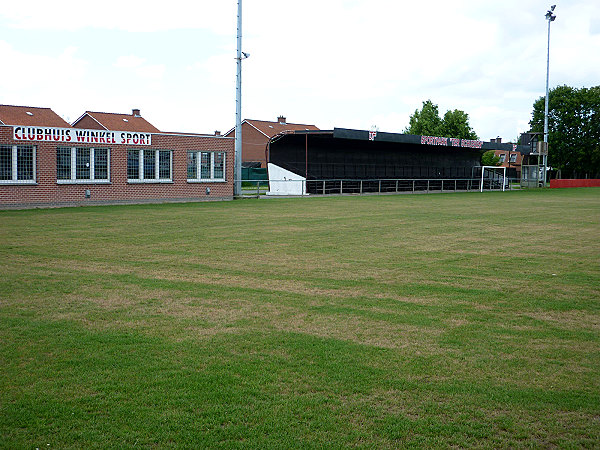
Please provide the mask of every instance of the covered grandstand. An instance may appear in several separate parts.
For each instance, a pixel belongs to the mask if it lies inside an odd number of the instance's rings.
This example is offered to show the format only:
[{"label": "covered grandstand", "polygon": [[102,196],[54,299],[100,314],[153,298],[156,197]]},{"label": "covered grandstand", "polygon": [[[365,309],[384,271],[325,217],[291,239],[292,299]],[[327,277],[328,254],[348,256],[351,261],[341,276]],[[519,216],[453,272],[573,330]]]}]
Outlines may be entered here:
[{"label": "covered grandstand", "polygon": [[488,150],[500,150],[529,152],[529,147],[507,143],[487,142],[454,138],[387,133],[373,131],[336,128],[334,130],[320,131],[302,130],[280,134],[271,138],[266,149],[266,158],[268,162],[306,179],[307,192],[317,192],[323,181],[345,180],[347,188],[354,182],[360,182],[361,191],[375,190],[375,184],[380,189],[382,181],[390,186],[398,186],[398,180],[429,180],[433,182],[444,180],[454,180],[456,185],[467,183],[480,176],[481,158],[482,153]]}]

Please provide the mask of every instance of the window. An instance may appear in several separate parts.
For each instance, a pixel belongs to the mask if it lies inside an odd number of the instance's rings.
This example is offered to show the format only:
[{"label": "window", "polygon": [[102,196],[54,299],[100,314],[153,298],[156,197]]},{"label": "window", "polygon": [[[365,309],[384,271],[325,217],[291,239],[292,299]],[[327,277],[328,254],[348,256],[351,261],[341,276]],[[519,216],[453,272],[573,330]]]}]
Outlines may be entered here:
[{"label": "window", "polygon": [[211,179],[211,153],[209,152],[201,152],[200,173],[200,178],[203,179]]},{"label": "window", "polygon": [[158,151],[159,159],[158,157],[159,176],[158,174],[159,179],[171,179],[171,160],[170,151]]},{"label": "window", "polygon": [[20,184],[35,183],[36,179],[36,148],[33,146],[2,145],[0,148],[0,183],[5,184]]},{"label": "window", "polygon": [[128,150],[127,157],[127,177],[129,182],[172,182],[172,150]]},{"label": "window", "polygon": [[71,180],[71,148],[63,148],[59,147],[57,150],[57,180]]},{"label": "window", "polygon": [[56,155],[57,181],[62,184],[68,183],[91,182],[97,183],[108,182],[110,177],[110,149],[104,148],[58,147]]},{"label": "window", "polygon": [[187,155],[187,179],[196,179],[198,178],[197,174],[198,164],[198,153],[196,152],[188,152]]},{"label": "window", "polygon": [[101,179],[108,180],[109,167],[108,160],[108,149],[95,149],[94,155],[95,159],[94,163],[95,179]]},{"label": "window", "polygon": [[506,154],[502,154],[498,155],[500,159],[499,158],[499,163],[501,164],[505,162]]},{"label": "window", "polygon": [[225,181],[225,168],[226,156],[224,152],[188,152],[188,168],[187,166],[188,181],[192,182],[205,181]]},{"label": "window", "polygon": [[150,179],[152,180],[156,178],[156,151],[150,150],[143,150],[143,170],[141,178],[146,179]]},{"label": "window", "polygon": [[127,157],[127,179],[136,179],[140,178],[140,172],[139,168],[140,154],[138,151],[133,151],[129,150]]},{"label": "window", "polygon": [[221,152],[217,152],[219,153],[213,153],[213,178],[218,179],[224,179],[224,160],[225,154]]},{"label": "window", "polygon": [[515,163],[517,159],[517,154],[515,153],[511,153],[510,155],[509,162],[511,163]]}]

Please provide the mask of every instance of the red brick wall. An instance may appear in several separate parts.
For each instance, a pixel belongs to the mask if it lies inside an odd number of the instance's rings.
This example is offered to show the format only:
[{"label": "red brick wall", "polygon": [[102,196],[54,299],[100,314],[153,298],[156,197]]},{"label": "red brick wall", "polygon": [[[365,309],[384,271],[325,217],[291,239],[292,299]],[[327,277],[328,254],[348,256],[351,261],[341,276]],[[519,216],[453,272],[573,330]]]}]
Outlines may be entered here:
[{"label": "red brick wall", "polygon": [[260,161],[262,168],[267,168],[265,151],[269,138],[255,128],[244,122],[242,132],[242,161]]},{"label": "red brick wall", "polygon": [[[252,126],[246,122],[242,123],[242,162],[254,162],[258,161],[261,162],[261,167],[266,169],[267,165],[265,151],[269,138]],[[226,135],[233,138],[235,137],[235,129]]]},{"label": "red brick wall", "polygon": [[[36,148],[36,185],[24,185],[0,184],[0,208],[94,204],[213,200],[232,199],[233,193],[234,139],[222,137],[152,134],[152,146],[140,146],[110,145],[110,184],[85,183],[69,184],[58,184],[56,169],[56,148],[65,144],[38,142],[15,142],[12,138],[12,127],[0,126],[0,145],[25,145],[34,144]],[[127,183],[127,150],[133,148],[173,150],[173,183]],[[226,151],[226,182],[187,183],[187,150],[206,151]],[[90,199],[85,198],[85,189],[90,189]],[[94,145],[77,144],[82,147],[93,147]],[[210,195],[206,194],[206,187],[210,188]],[[108,147],[102,144],[97,147]]]}]

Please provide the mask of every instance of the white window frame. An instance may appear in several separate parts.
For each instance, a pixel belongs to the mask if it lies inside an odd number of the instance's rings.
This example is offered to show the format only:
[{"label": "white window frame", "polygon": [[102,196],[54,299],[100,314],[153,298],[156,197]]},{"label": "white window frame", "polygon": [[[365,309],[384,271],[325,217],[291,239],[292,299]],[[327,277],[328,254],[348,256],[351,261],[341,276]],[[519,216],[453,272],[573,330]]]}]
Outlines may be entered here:
[{"label": "white window frame", "polygon": [[506,154],[504,153],[502,153],[498,155],[500,164],[501,164],[505,163],[506,159]]},{"label": "white window frame", "polygon": [[[173,150],[163,149],[128,149],[127,151],[128,155],[130,151],[138,151],[138,170],[139,178],[135,178],[133,179],[128,177],[127,182],[130,183],[173,183]],[[144,178],[144,151],[155,151],[154,172],[154,178]],[[160,174],[160,152],[169,152],[169,178],[159,178]]]},{"label": "white window frame", "polygon": [[509,158],[509,162],[512,163],[516,163],[517,159],[517,153],[511,153]]},{"label": "white window frame", "polygon": [[[226,182],[227,164],[227,156],[226,152],[222,151],[210,151],[203,150],[199,151],[188,151],[188,153],[196,153],[196,178],[188,178],[186,182],[193,183],[203,183]],[[210,178],[201,178],[202,158],[202,153],[210,153]],[[223,178],[215,178],[214,174],[215,170],[215,155],[219,153],[223,155]],[[186,167],[186,173],[187,171],[187,165]]]},{"label": "white window frame", "polygon": [[[27,184],[37,184],[36,180],[37,168],[36,164],[37,158],[37,146],[33,145],[34,146],[25,145],[21,146],[15,145],[2,145],[5,147],[12,147],[11,160],[11,180],[0,180],[0,184],[16,184],[20,185]],[[33,178],[25,180],[18,180],[18,147],[32,147],[33,151]]]},{"label": "white window frame", "polygon": [[[57,184],[111,184],[111,166],[110,162],[111,154],[111,149],[106,147],[98,147],[98,150],[107,150],[107,179],[95,179],[95,147],[73,147],[63,146],[58,148],[70,148],[71,153],[70,168],[70,179],[57,179]],[[77,149],[90,150],[90,178],[84,179],[77,179]]]}]

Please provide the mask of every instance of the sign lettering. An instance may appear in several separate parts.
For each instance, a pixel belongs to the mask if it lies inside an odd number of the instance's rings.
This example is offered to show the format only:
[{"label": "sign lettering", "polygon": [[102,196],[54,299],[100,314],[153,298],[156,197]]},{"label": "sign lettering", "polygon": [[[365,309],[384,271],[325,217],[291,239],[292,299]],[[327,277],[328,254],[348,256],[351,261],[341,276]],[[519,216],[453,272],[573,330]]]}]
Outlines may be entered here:
[{"label": "sign lettering", "polygon": [[481,149],[483,145],[483,141],[477,140],[473,140],[454,138],[437,137],[429,136],[421,136],[421,144],[427,145],[448,146],[457,147],[476,148]]},{"label": "sign lettering", "polygon": [[31,141],[44,142],[67,143],[104,144],[131,145],[143,145],[147,146],[151,145],[151,133],[125,132],[71,128],[41,127],[33,127],[13,126],[13,139],[16,141]]}]

